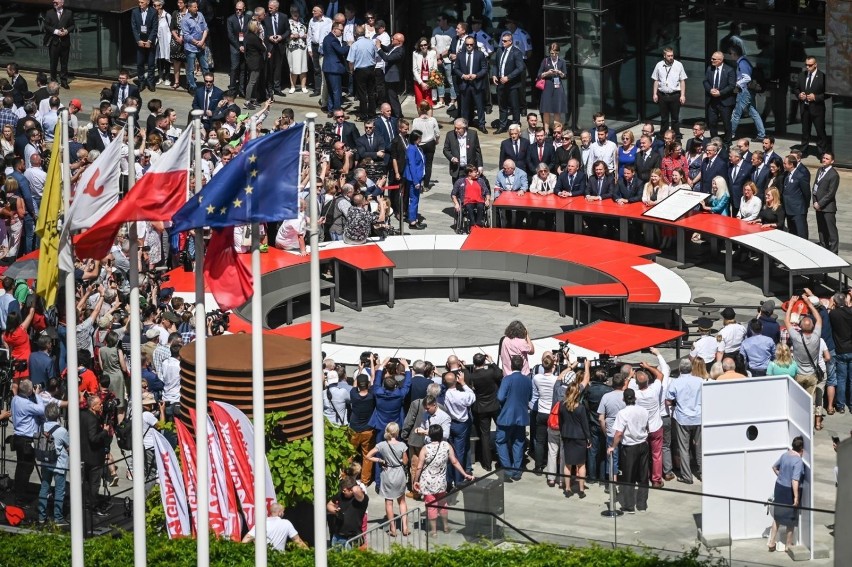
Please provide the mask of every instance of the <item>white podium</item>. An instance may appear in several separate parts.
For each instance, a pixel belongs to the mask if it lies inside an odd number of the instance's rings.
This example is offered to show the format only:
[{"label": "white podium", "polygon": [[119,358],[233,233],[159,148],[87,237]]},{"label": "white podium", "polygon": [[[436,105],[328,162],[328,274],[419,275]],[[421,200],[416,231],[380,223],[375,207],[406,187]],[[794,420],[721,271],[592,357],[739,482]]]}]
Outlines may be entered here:
[{"label": "white podium", "polygon": [[[813,509],[812,470],[813,401],[809,394],[790,377],[782,376],[704,383],[702,391],[702,478],[704,494],[766,502],[773,494],[776,477],[771,467],[783,452],[790,447],[793,437],[800,435],[804,438],[804,456],[805,469],[801,504]],[[762,538],[773,522],[764,505],[704,496],[702,504],[701,537],[707,542],[717,545],[729,545],[732,540]],[[798,544],[805,546],[813,555],[813,512],[801,512],[797,534]]]}]

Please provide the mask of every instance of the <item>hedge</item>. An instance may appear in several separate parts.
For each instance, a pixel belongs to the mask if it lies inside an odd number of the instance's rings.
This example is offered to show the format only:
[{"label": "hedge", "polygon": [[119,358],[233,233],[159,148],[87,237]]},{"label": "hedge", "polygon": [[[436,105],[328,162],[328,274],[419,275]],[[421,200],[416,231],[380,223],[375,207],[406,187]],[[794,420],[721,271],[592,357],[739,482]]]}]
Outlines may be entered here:
[{"label": "hedge", "polygon": [[[611,550],[597,547],[579,548],[563,548],[545,544],[500,549],[467,545],[457,549],[439,548],[430,552],[398,547],[388,554],[360,551],[330,551],[328,564],[332,567],[456,567],[488,567],[521,565],[528,567],[644,567],[658,566],[679,567],[719,566],[725,563],[720,558],[710,559],[698,557],[698,549],[694,548],[675,558],[662,558],[649,554],[639,554],[626,549]],[[70,538],[64,534],[18,534],[0,533],[0,567],[27,565],[34,567],[53,567],[71,564]],[[121,532],[111,536],[103,536],[87,540],[85,544],[85,561],[87,565],[126,567],[133,564],[133,538],[131,533]],[[196,566],[196,543],[193,539],[170,540],[165,537],[149,535],[147,539],[147,559],[149,565]],[[211,565],[254,566],[254,546],[213,539],[210,548]],[[313,551],[294,549],[282,554],[270,549],[268,566],[306,567],[314,565]]]}]

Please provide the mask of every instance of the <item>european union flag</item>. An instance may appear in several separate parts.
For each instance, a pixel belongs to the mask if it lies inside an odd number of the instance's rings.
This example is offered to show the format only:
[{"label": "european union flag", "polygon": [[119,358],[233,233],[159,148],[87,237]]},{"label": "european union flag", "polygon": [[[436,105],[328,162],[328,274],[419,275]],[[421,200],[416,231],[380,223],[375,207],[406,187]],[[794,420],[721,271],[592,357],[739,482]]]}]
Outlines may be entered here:
[{"label": "european union flag", "polygon": [[220,228],[257,222],[271,222],[297,218],[299,210],[298,199],[301,156],[301,144],[304,132],[303,125],[297,124],[287,129],[269,134],[251,141],[243,147],[242,151],[207,183],[199,193],[191,197],[188,201],[173,217],[174,230],[182,231],[205,226]]}]

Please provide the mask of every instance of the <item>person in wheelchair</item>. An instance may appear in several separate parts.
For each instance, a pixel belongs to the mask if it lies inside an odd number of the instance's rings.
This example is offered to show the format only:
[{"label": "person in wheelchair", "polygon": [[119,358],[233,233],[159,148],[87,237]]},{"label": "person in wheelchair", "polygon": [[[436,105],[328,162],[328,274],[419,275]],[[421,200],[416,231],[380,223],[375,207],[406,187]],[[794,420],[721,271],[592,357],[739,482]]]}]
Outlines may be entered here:
[{"label": "person in wheelchair", "polygon": [[472,224],[482,227],[486,226],[486,210],[490,205],[491,191],[486,181],[479,175],[479,169],[474,165],[469,164],[466,168],[466,176],[456,181],[452,190],[451,195],[455,209],[459,216],[459,222],[457,222],[457,230],[461,231],[464,224],[463,219],[465,215]]}]

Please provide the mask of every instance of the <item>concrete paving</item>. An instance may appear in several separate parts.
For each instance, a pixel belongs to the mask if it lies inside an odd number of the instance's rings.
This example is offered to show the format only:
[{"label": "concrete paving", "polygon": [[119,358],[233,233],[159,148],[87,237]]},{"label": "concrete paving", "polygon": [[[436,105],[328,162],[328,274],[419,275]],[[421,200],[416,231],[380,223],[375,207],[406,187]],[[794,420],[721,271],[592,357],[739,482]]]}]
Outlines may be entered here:
[{"label": "concrete paving", "polygon": [[[324,313],[322,317],[347,326],[338,336],[340,343],[352,340],[379,345],[455,346],[495,343],[509,319],[522,319],[538,337],[557,333],[572,320],[557,317],[553,297],[544,296],[528,302],[522,295],[519,307],[509,307],[503,289],[476,288],[457,305],[446,301],[446,284],[414,283],[399,286],[396,307],[391,310],[385,305],[367,306],[360,315],[340,306],[336,314]],[[547,487],[543,479],[528,473],[521,482],[505,486],[505,519],[538,540],[579,544],[588,540],[611,543],[643,545],[676,551],[695,545],[701,509],[700,482],[688,487],[675,482],[674,486],[696,496],[656,490],[651,494],[648,512],[614,520],[599,516],[608,501],[601,487],[590,487],[585,501],[574,497],[566,500],[558,490]],[[765,299],[761,291],[759,268],[743,274],[739,266],[735,272],[742,280],[725,282],[721,257],[705,259],[696,266],[677,272],[689,283],[694,296],[711,296],[721,305],[757,306]],[[816,433],[814,446],[816,506],[823,509],[835,509],[834,467],[835,460],[830,438],[832,430],[843,436],[852,429],[852,414],[826,417],[825,430]],[[454,217],[449,196],[451,187],[447,163],[438,148],[433,168],[436,186],[421,198],[420,210],[428,225],[426,234],[450,234]],[[735,564],[761,563],[781,565],[792,561],[785,553],[768,554],[763,541],[753,540],[720,549],[723,556],[731,558]],[[841,188],[838,194],[840,253],[846,259],[852,258],[852,220],[844,213],[852,208],[852,195],[846,190],[852,180],[852,172],[841,171]],[[71,91],[61,91],[63,102],[79,97],[85,105],[79,121],[85,125],[88,110],[98,102],[97,93],[109,83],[80,79],[73,81]],[[273,104],[273,119],[286,107],[294,108],[298,121],[309,111],[318,111],[317,100],[299,92]],[[161,98],[165,107],[177,108],[179,116],[187,116],[191,101],[187,93],[160,87],[156,93],[144,92],[144,99]],[[503,136],[480,135],[487,177],[492,180],[496,176],[498,149]],[[825,549],[833,548],[833,536],[826,526],[834,523],[833,516],[818,513],[815,523],[816,546]],[[450,512],[451,534],[442,534],[431,543],[455,545],[464,540],[458,530],[465,524],[463,512]],[[374,522],[384,515],[383,503],[371,489],[370,519]],[[442,125],[442,138],[452,132],[450,121],[442,109],[434,113]],[[783,155],[796,140],[778,140],[775,150]],[[670,254],[663,254],[658,262],[673,269],[675,262]],[[414,115],[412,97],[403,102],[404,113]],[[808,217],[813,240],[817,236],[813,210]],[[699,314],[694,308],[684,310],[684,318],[690,321]],[[804,163],[813,170],[819,165],[816,157],[807,157]],[[777,289],[786,289],[786,275],[774,283]],[[833,558],[814,561],[816,565],[834,565]],[[297,305],[296,315],[305,320],[305,311]],[[217,77],[220,87],[227,81],[221,72]],[[130,486],[121,473],[119,487]],[[828,288],[814,288],[823,295],[830,293]],[[674,359],[675,351],[665,351],[666,358]],[[752,311],[740,309],[743,320]],[[28,81],[34,84],[33,76],[25,74]],[[804,283],[796,278],[797,290]],[[325,115],[320,115],[319,124],[326,121]],[[475,466],[476,475],[485,473]]]}]

